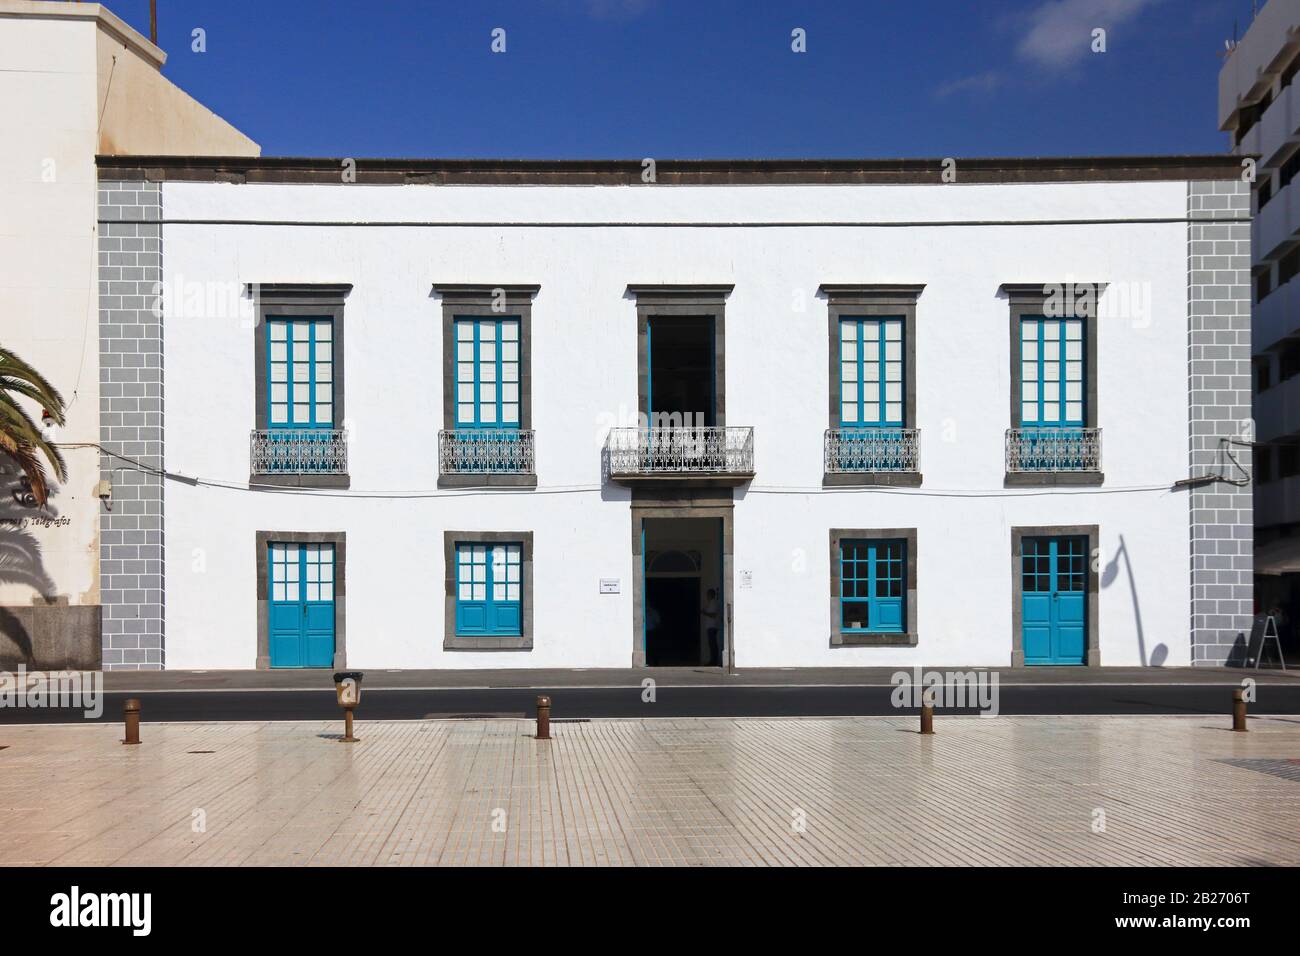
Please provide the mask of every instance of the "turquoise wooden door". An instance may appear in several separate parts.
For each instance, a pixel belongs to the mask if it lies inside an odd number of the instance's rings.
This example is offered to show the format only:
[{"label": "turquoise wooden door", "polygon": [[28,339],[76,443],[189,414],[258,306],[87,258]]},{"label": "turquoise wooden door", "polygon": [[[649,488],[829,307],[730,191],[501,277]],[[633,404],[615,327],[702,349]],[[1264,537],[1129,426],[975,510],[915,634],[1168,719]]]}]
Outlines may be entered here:
[{"label": "turquoise wooden door", "polygon": [[269,618],[270,665],[279,668],[333,667],[335,640],[334,625],[334,549],[332,544],[269,543],[268,563],[270,603]]},{"label": "turquoise wooden door", "polygon": [[1087,643],[1087,541],[1085,537],[1068,536],[1064,537],[1023,537],[1021,544],[1022,605],[1022,643],[1025,665],[1077,665],[1086,663]]}]

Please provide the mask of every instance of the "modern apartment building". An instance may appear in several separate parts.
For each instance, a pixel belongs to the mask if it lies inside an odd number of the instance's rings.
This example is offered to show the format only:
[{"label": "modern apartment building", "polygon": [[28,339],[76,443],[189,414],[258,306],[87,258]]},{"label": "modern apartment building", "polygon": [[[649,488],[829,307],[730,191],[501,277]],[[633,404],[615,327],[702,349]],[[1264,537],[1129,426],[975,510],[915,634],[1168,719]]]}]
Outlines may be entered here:
[{"label": "modern apartment building", "polygon": [[1230,134],[1234,152],[1256,161],[1252,203],[1252,245],[1254,414],[1257,440],[1255,501],[1259,608],[1281,607],[1293,623],[1300,620],[1300,376],[1300,253],[1300,189],[1293,184],[1300,173],[1300,44],[1300,0],[1270,0],[1258,13],[1246,34],[1229,54],[1219,76],[1219,118],[1221,128]]},{"label": "modern apartment building", "polygon": [[[100,156],[100,359],[105,368],[158,367],[167,398],[158,446],[101,427],[112,491],[102,516],[105,667],[510,667],[1220,664],[1250,631],[1252,551],[1249,316],[1249,191],[1236,156],[928,161],[680,161],[550,162]],[[159,515],[165,535],[141,535],[138,516]],[[111,256],[130,242],[136,261],[120,268]]]},{"label": "modern apartment building", "polygon": [[[257,154],[258,145],[169,82],[161,73],[165,53],[99,4],[0,0],[0,126],[4,140],[0,163],[0,343],[40,370],[62,394],[67,405],[66,426],[50,433],[66,459],[69,480],[57,484],[45,509],[37,509],[21,470],[0,455],[0,668],[94,668],[100,664],[102,608],[100,562],[102,504],[97,492],[101,478],[117,477],[119,514],[141,476],[102,470],[98,444],[102,427],[131,428],[135,443],[157,442],[161,426],[161,377],[155,356],[142,347],[125,371],[101,367],[97,260],[136,275],[135,250],[157,250],[157,225],[141,225],[131,247],[108,252],[97,241],[97,153]],[[113,624],[134,632],[141,661],[161,665],[162,645],[149,643],[162,627],[161,619],[143,618]],[[161,514],[140,514],[133,533],[162,538]],[[116,419],[101,419],[101,401],[114,395]],[[42,409],[31,406],[29,413],[39,421]],[[142,346],[158,337],[140,337]]]}]

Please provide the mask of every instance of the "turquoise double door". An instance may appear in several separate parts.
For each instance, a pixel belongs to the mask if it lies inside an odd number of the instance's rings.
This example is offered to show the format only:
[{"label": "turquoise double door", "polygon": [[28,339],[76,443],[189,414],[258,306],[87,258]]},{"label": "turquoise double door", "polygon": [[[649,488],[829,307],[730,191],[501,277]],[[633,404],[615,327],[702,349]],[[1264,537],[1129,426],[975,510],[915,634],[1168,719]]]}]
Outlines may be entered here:
[{"label": "turquoise double door", "polygon": [[324,668],[333,666],[335,650],[335,584],[334,545],[327,543],[309,543],[273,542],[268,544],[269,632],[270,666],[274,668]]},{"label": "turquoise double door", "polygon": [[1079,665],[1087,663],[1087,626],[1088,538],[1080,536],[1027,537],[1021,539],[1020,571],[1022,576],[1022,644],[1025,665]]}]

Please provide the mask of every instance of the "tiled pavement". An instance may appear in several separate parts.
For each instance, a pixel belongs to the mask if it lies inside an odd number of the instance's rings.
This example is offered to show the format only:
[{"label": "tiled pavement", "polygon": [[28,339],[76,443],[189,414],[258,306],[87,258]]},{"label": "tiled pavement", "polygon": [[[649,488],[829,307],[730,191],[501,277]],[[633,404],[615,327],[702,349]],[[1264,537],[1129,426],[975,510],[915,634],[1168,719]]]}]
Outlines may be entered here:
[{"label": "tiled pavement", "polygon": [[1141,865],[1300,864],[1300,783],[1275,769],[1300,758],[1300,718],[1252,718],[1248,735],[1229,732],[1226,717],[948,717],[938,716],[935,737],[920,737],[913,718],[612,720],[553,724],[551,742],[533,740],[531,721],[485,720],[358,723],[359,744],[337,743],[338,723],[145,724],[141,747],[122,746],[120,724],[0,727],[0,863],[8,865],[443,864],[1056,864]]}]

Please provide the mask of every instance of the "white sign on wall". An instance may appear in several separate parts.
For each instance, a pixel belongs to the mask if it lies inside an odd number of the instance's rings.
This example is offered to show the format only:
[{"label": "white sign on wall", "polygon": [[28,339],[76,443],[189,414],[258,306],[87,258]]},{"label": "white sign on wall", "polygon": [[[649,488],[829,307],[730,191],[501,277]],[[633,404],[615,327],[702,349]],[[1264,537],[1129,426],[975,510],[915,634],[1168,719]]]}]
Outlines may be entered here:
[{"label": "white sign on wall", "polygon": [[752,571],[748,570],[742,570],[740,573],[740,589],[752,589]]},{"label": "white sign on wall", "polygon": [[599,581],[599,593],[604,594],[616,594],[620,593],[620,578],[601,578]]}]

